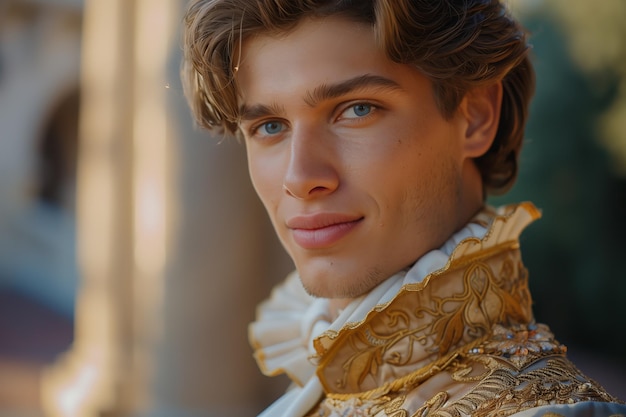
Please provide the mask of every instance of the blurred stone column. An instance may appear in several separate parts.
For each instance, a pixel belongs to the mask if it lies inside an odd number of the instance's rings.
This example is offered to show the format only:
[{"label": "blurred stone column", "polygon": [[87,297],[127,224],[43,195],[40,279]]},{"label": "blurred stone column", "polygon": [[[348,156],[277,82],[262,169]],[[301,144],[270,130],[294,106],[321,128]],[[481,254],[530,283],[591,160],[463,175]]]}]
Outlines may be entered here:
[{"label": "blurred stone column", "polygon": [[[138,215],[142,203],[137,194],[138,181],[145,180],[138,175],[144,143],[140,135],[144,133],[138,119],[136,77],[135,0],[93,0],[85,2],[81,72],[82,105],[81,110],[78,169],[77,176],[77,230],[80,279],[76,303],[75,340],[71,350],[42,376],[42,401],[46,415],[53,417],[84,417],[101,415],[106,411],[115,411],[129,406],[134,364],[133,340],[137,313],[135,297],[138,283],[145,279],[141,263],[143,259],[138,244],[143,237]],[[163,221],[163,196],[152,195],[155,213],[153,221]],[[163,260],[163,222],[154,243],[158,251],[155,256]],[[162,134],[154,139],[154,148],[163,147],[164,139]],[[155,36],[164,36],[161,29]],[[152,278],[158,286],[157,275]]]},{"label": "blurred stone column", "polygon": [[270,287],[288,271],[289,263],[279,247],[262,209],[248,182],[243,145],[220,141],[193,127],[178,79],[180,56],[179,29],[183,3],[170,0],[87,0],[85,7],[82,77],[82,100],[77,193],[79,263],[81,280],[77,298],[75,343],[43,376],[42,384],[43,401],[47,417],[135,416],[254,416],[284,388],[284,381],[270,382],[257,371],[247,340],[247,323],[254,318],[255,305],[269,294]]}]

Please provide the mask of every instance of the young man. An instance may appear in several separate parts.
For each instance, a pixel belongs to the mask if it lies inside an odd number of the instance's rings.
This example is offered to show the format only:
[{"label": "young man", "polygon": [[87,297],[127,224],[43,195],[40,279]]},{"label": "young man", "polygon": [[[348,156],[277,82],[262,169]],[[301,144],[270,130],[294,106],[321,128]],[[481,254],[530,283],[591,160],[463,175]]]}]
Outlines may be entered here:
[{"label": "young man", "polygon": [[252,182],[268,213],[278,236],[297,268],[260,308],[258,321],[251,325],[250,334],[260,368],[269,375],[287,372],[294,386],[262,416],[332,416],[593,415],[626,414],[626,408],[567,360],[564,346],[558,343],[545,325],[534,323],[526,271],[521,261],[518,238],[524,227],[540,215],[530,202],[496,209],[485,206],[486,193],[504,193],[514,181],[534,79],[524,32],[497,0],[197,0],[190,5],[185,21],[185,57],[183,76],[190,105],[201,126],[244,139]]}]

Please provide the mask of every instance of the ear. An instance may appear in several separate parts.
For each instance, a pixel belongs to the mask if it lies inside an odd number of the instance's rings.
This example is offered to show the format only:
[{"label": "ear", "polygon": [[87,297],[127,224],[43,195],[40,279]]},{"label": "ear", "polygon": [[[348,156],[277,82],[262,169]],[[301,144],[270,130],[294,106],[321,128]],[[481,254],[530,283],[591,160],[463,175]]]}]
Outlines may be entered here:
[{"label": "ear", "polygon": [[502,83],[499,81],[483,87],[479,87],[469,91],[462,100],[460,107],[461,113],[466,120],[466,126],[464,146],[465,156],[471,158],[476,158],[481,156],[487,152],[494,140],[498,127],[500,118],[502,98]]}]

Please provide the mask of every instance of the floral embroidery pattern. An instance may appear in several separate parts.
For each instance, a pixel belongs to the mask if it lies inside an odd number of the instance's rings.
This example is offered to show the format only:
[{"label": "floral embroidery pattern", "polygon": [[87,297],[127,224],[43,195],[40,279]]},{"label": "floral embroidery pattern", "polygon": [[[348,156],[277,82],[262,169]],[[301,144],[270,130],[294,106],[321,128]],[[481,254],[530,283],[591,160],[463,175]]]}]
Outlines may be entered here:
[{"label": "floral embroidery pattern", "polygon": [[488,342],[479,347],[473,348],[468,353],[472,355],[487,354],[501,356],[512,362],[519,369],[521,369],[537,358],[541,354],[553,353],[554,354],[563,354],[567,351],[566,347],[555,341],[553,335],[547,326],[543,324],[532,323],[528,325],[518,324],[508,328],[501,325],[495,325],[493,329],[493,335]]},{"label": "floral embroidery pattern", "polygon": [[[475,259],[465,268],[458,268],[441,276],[435,276],[425,289],[405,293],[403,298],[395,300],[393,308],[381,312],[371,320],[353,331],[342,344],[342,366],[328,366],[334,359],[332,351],[323,360],[321,379],[328,391],[340,393],[367,391],[369,387],[379,387],[382,382],[381,376],[384,372],[384,367],[405,368],[402,372],[411,373],[446,357],[451,352],[460,346],[485,337],[489,334],[494,323],[524,323],[532,320],[531,301],[527,286],[527,272],[521,263],[518,249],[497,252],[488,259]],[[427,378],[431,373],[426,369],[423,375]],[[347,356],[344,352],[353,352]]]},{"label": "floral embroidery pattern", "polygon": [[[433,297],[438,309],[430,310],[423,308],[416,311],[416,315],[428,314],[436,318],[432,327],[432,333],[435,337],[434,342],[440,354],[444,354],[463,339],[464,333],[468,333],[473,339],[489,332],[493,323],[504,322],[526,322],[529,318],[528,308],[519,301],[530,300],[525,286],[526,270],[520,265],[515,269],[521,277],[514,280],[510,277],[494,274],[488,264],[481,262],[476,262],[465,271],[463,292],[447,298]],[[512,270],[512,260],[509,259],[503,263],[502,271],[508,275]],[[453,309],[445,308],[450,304],[457,304]],[[506,286],[511,283],[519,284],[520,279],[523,285]]]}]

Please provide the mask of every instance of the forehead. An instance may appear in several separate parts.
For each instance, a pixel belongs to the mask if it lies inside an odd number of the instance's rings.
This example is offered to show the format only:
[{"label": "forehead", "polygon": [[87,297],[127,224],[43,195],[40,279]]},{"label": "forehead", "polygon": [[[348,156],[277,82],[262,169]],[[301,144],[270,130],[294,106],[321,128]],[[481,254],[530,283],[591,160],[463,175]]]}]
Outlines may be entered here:
[{"label": "forehead", "polygon": [[325,18],[305,19],[290,31],[281,33],[266,33],[255,35],[243,41],[239,55],[239,62],[236,79],[243,100],[260,87],[272,89],[287,85],[296,86],[321,84],[335,81],[342,77],[350,78],[364,74],[383,71],[390,71],[395,64],[389,60],[376,41],[373,29],[369,25],[334,16]]},{"label": "forehead", "polygon": [[[255,49],[269,41],[276,41],[281,43],[280,48],[286,48],[293,44],[308,44],[311,46],[318,43],[326,41],[333,40],[332,44],[337,45],[345,45],[354,46],[353,37],[361,37],[363,42],[372,41],[374,44],[374,29],[371,25],[353,20],[340,15],[331,15],[320,17],[312,16],[304,17],[292,27],[288,27],[283,30],[278,29],[274,30],[262,31],[244,38],[242,45],[242,49]],[[338,38],[337,35],[344,35]]]}]

